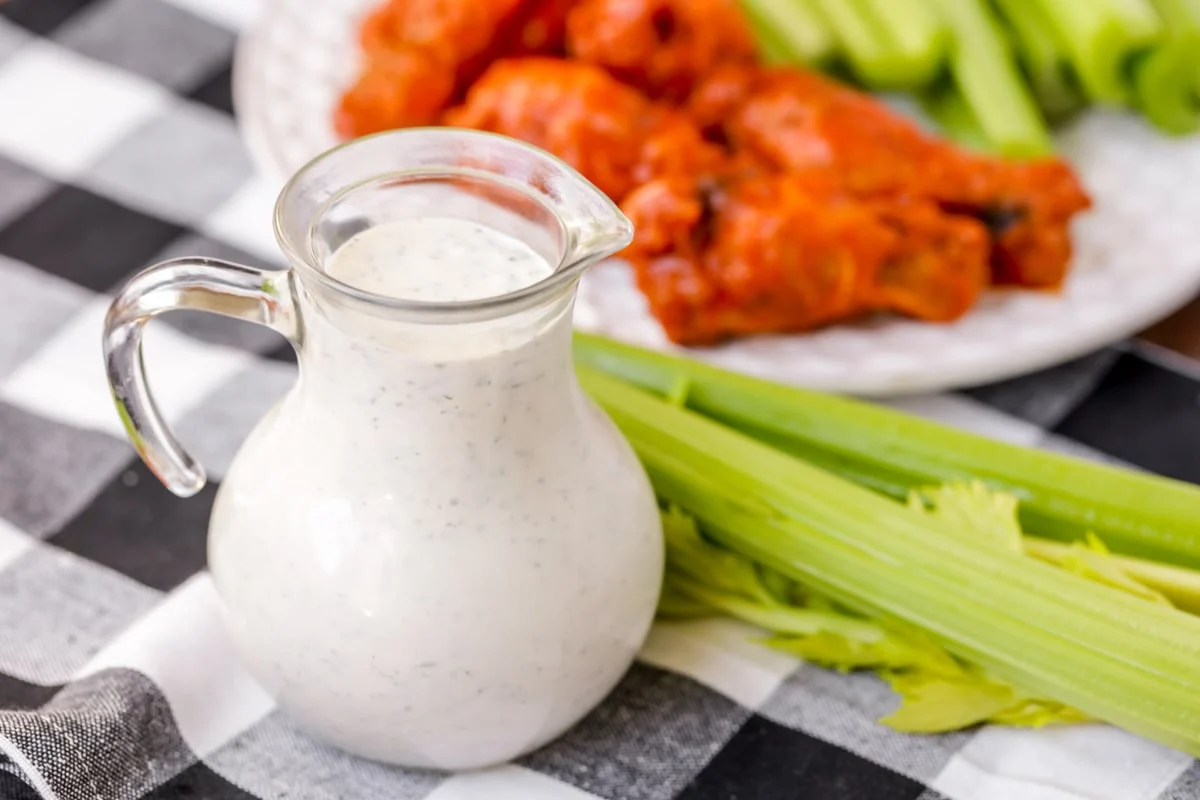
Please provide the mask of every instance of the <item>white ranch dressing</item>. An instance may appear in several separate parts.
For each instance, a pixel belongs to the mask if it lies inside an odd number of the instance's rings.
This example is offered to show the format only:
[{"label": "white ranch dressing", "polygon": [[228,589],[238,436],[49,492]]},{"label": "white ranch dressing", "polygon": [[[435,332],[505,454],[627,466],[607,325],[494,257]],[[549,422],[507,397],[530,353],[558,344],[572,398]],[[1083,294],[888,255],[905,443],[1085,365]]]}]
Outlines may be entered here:
[{"label": "white ranch dressing", "polygon": [[418,217],[396,220],[366,230],[352,238],[336,251],[326,266],[328,275],[357,288],[386,297],[431,302],[464,301],[503,295],[536,283],[551,274],[552,266],[525,243],[491,228],[465,220],[445,217]]},{"label": "white ranch dressing", "polygon": [[[650,624],[661,579],[662,545],[655,506],[630,447],[581,393],[570,366],[570,302],[552,300],[536,319],[479,326],[411,326],[384,319],[356,320],[352,330],[304,297],[306,327],[298,386],[256,427],[231,468],[213,511],[209,560],[234,632],[253,672],[300,723],[356,753],[407,765],[451,769],[478,767],[513,758],[557,736],[604,697],[628,666]],[[418,300],[471,300],[512,292],[550,275],[553,267],[522,242],[467,220],[424,217],[388,222],[360,233],[334,253],[326,266],[329,276],[368,292]]]}]

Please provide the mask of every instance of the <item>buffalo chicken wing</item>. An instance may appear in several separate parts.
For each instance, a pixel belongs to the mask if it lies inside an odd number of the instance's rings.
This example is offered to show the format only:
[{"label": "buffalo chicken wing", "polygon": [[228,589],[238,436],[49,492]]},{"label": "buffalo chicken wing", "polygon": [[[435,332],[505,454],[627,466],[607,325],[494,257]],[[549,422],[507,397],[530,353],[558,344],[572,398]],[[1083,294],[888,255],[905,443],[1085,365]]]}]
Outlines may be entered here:
[{"label": "buffalo chicken wing", "polygon": [[874,311],[893,311],[928,320],[953,320],[971,307],[987,283],[987,233],[977,221],[943,214],[933,204],[868,202],[849,196],[826,181],[778,174],[736,179],[724,186],[680,178],[652,181],[632,193],[622,206],[638,230],[634,244],[624,255],[633,263],[639,287],[670,339],[683,344],[711,344],[737,335],[804,330]]},{"label": "buffalo chicken wing", "polygon": [[1068,223],[1075,214],[1089,206],[1089,200],[1071,169],[1057,158],[1031,162],[1013,162],[966,153],[950,143],[935,139],[878,101],[811,72],[801,70],[724,67],[710,76],[689,99],[689,112],[709,137],[751,157],[766,169],[796,172],[833,171],[846,190],[863,197],[909,197],[929,199],[948,213],[973,217],[988,226],[992,242],[990,257],[995,282],[1035,287],[1055,287],[1064,279],[1070,258]]},{"label": "buffalo chicken wing", "polygon": [[572,165],[613,199],[618,201],[636,186],[652,178],[672,174],[698,174],[715,170],[724,159],[721,149],[705,141],[691,121],[681,112],[652,102],[633,89],[618,82],[598,67],[586,64],[543,58],[523,58],[496,62],[470,89],[463,106],[450,109],[443,118],[446,124],[490,131],[518,138],[548,150]]},{"label": "buffalo chicken wing", "polygon": [[602,67],[623,82],[642,91],[652,98],[679,101],[686,98],[697,82],[723,63],[753,63],[755,52],[754,38],[734,0],[580,0],[568,17],[567,48],[573,57]]},{"label": "buffalo chicken wing", "polygon": [[576,0],[488,0],[482,3],[465,0],[388,0],[363,19],[360,35],[363,62],[356,82],[344,93],[335,114],[335,127],[342,136],[353,137],[393,128],[430,124],[497,58],[530,54],[560,54],[564,51],[567,15]]}]

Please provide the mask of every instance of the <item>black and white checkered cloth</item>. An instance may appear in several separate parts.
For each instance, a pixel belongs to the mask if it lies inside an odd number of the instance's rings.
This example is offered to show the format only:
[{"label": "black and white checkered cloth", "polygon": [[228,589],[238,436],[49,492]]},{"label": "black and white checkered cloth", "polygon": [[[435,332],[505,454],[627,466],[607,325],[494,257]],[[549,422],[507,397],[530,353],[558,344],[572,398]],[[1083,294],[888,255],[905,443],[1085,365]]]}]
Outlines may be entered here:
[{"label": "black and white checkered cloth", "polygon": [[[239,665],[218,621],[214,589],[205,568],[205,528],[215,486],[184,502],[167,493],[135,457],[109,400],[98,348],[108,293],[133,270],[169,256],[198,253],[263,265],[278,262],[267,219],[276,187],[253,175],[230,109],[230,61],[236,33],[257,10],[249,0],[9,0],[0,3],[0,709],[0,798],[119,800],[135,798],[473,800],[933,800],[1179,800],[1200,797],[1200,767],[1179,753],[1100,724],[1034,732],[994,728],[938,737],[900,735],[874,723],[894,701],[874,677],[835,675],[757,646],[746,628],[721,620],[657,626],[637,666],[604,704],[564,738],[517,764],[472,775],[446,776],[403,771],[352,758],[300,734]],[[1143,345],[1110,349],[1048,373],[973,392],[906,400],[905,408],[1007,440],[1109,457],[1183,478],[1200,480],[1200,374]],[[218,482],[245,434],[295,377],[291,350],[270,332],[220,319],[175,314],[150,327],[146,355],[159,404]]]}]

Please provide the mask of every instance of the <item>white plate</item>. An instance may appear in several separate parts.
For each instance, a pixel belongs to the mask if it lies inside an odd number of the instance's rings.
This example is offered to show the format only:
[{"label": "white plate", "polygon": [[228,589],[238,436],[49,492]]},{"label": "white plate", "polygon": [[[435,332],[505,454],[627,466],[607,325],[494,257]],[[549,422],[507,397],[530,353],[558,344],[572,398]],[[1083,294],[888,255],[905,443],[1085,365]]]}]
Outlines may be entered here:
[{"label": "white plate", "polygon": [[[1098,208],[1079,220],[1075,230],[1076,256],[1071,277],[1062,293],[994,292],[954,325],[934,325],[893,319],[842,325],[811,334],[748,338],[714,349],[691,351],[694,355],[722,366],[781,381],[868,396],[894,395],[978,385],[1050,366],[1131,335],[1186,303],[1200,288],[1200,136],[1175,141],[1160,136],[1136,118],[1115,113],[1093,112],[1060,136],[1060,149],[1075,163]],[[260,167],[277,177],[287,176],[337,140],[330,123],[333,104],[355,71],[357,19],[377,0],[269,0],[257,28],[240,43],[235,65],[235,101],[242,130]],[[639,295],[624,264],[613,262],[601,265],[585,278],[578,303],[577,326],[646,346],[670,348]]]}]

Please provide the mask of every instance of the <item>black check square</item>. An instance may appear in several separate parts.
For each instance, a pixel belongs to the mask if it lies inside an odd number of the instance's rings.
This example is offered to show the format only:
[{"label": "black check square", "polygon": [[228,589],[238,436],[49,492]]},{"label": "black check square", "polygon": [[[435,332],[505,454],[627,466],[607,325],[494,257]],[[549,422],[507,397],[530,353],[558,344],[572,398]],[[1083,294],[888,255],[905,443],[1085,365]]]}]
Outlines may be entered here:
[{"label": "black check square", "polygon": [[1052,431],[1132,465],[1175,478],[1200,484],[1200,456],[1195,448],[1200,436],[1200,381],[1158,365],[1134,353],[1126,353],[1121,356],[1090,395]]},{"label": "black check square", "polygon": [[168,492],[140,460],[111,481],[87,507],[50,540],[56,546],[109,567],[149,587],[169,591],[206,566],[207,525],[217,487],[211,483],[195,496],[184,500]]},{"label": "black check square", "polygon": [[33,205],[53,192],[58,187],[54,181],[18,163],[0,155],[0,227],[27,210]]},{"label": "black check square", "polygon": [[134,456],[127,443],[102,433],[75,428],[40,416],[20,407],[0,402],[0,516],[31,535],[43,537],[60,529],[65,522],[87,504]]},{"label": "black check square", "polygon": [[200,761],[144,795],[141,800],[259,800],[256,796],[245,791],[233,784],[204,764]]},{"label": "black check square", "polygon": [[165,0],[100,0],[62,26],[55,34],[55,39],[62,44],[89,57],[141,75],[173,89],[191,86],[199,79],[228,64],[234,44],[234,34]]},{"label": "black check square", "polygon": [[686,677],[637,662],[608,697],[582,721],[553,743],[523,759],[521,764],[600,797],[627,800],[668,800],[693,779],[739,728],[750,713],[734,701]]},{"label": "black check square", "polygon": [[[47,702],[58,692],[61,687],[55,686],[43,686],[25,681],[19,678],[0,672],[0,708],[26,710],[38,708]],[[7,795],[0,793],[0,797],[7,798]]]},{"label": "black check square", "polygon": [[225,64],[224,66],[210,73],[186,94],[188,98],[230,115],[234,114],[232,90],[232,64]]},{"label": "black check square", "polygon": [[82,9],[96,0],[7,0],[0,3],[0,17],[4,17],[17,24],[39,35],[48,35]]},{"label": "black check square", "polygon": [[1069,362],[1038,372],[967,390],[965,394],[993,408],[1043,428],[1054,427],[1086,398],[1120,356],[1119,352],[1111,347]]},{"label": "black check square", "polygon": [[886,768],[801,732],[784,727],[756,715],[750,718],[714,758],[678,796],[678,800],[727,800],[731,798],[752,798],[760,800],[918,800],[926,790],[924,786]]},{"label": "black check square", "polygon": [[107,291],[141,266],[184,231],[181,227],[129,208],[93,193],[73,186],[62,186],[0,230],[0,252],[96,291]]}]

